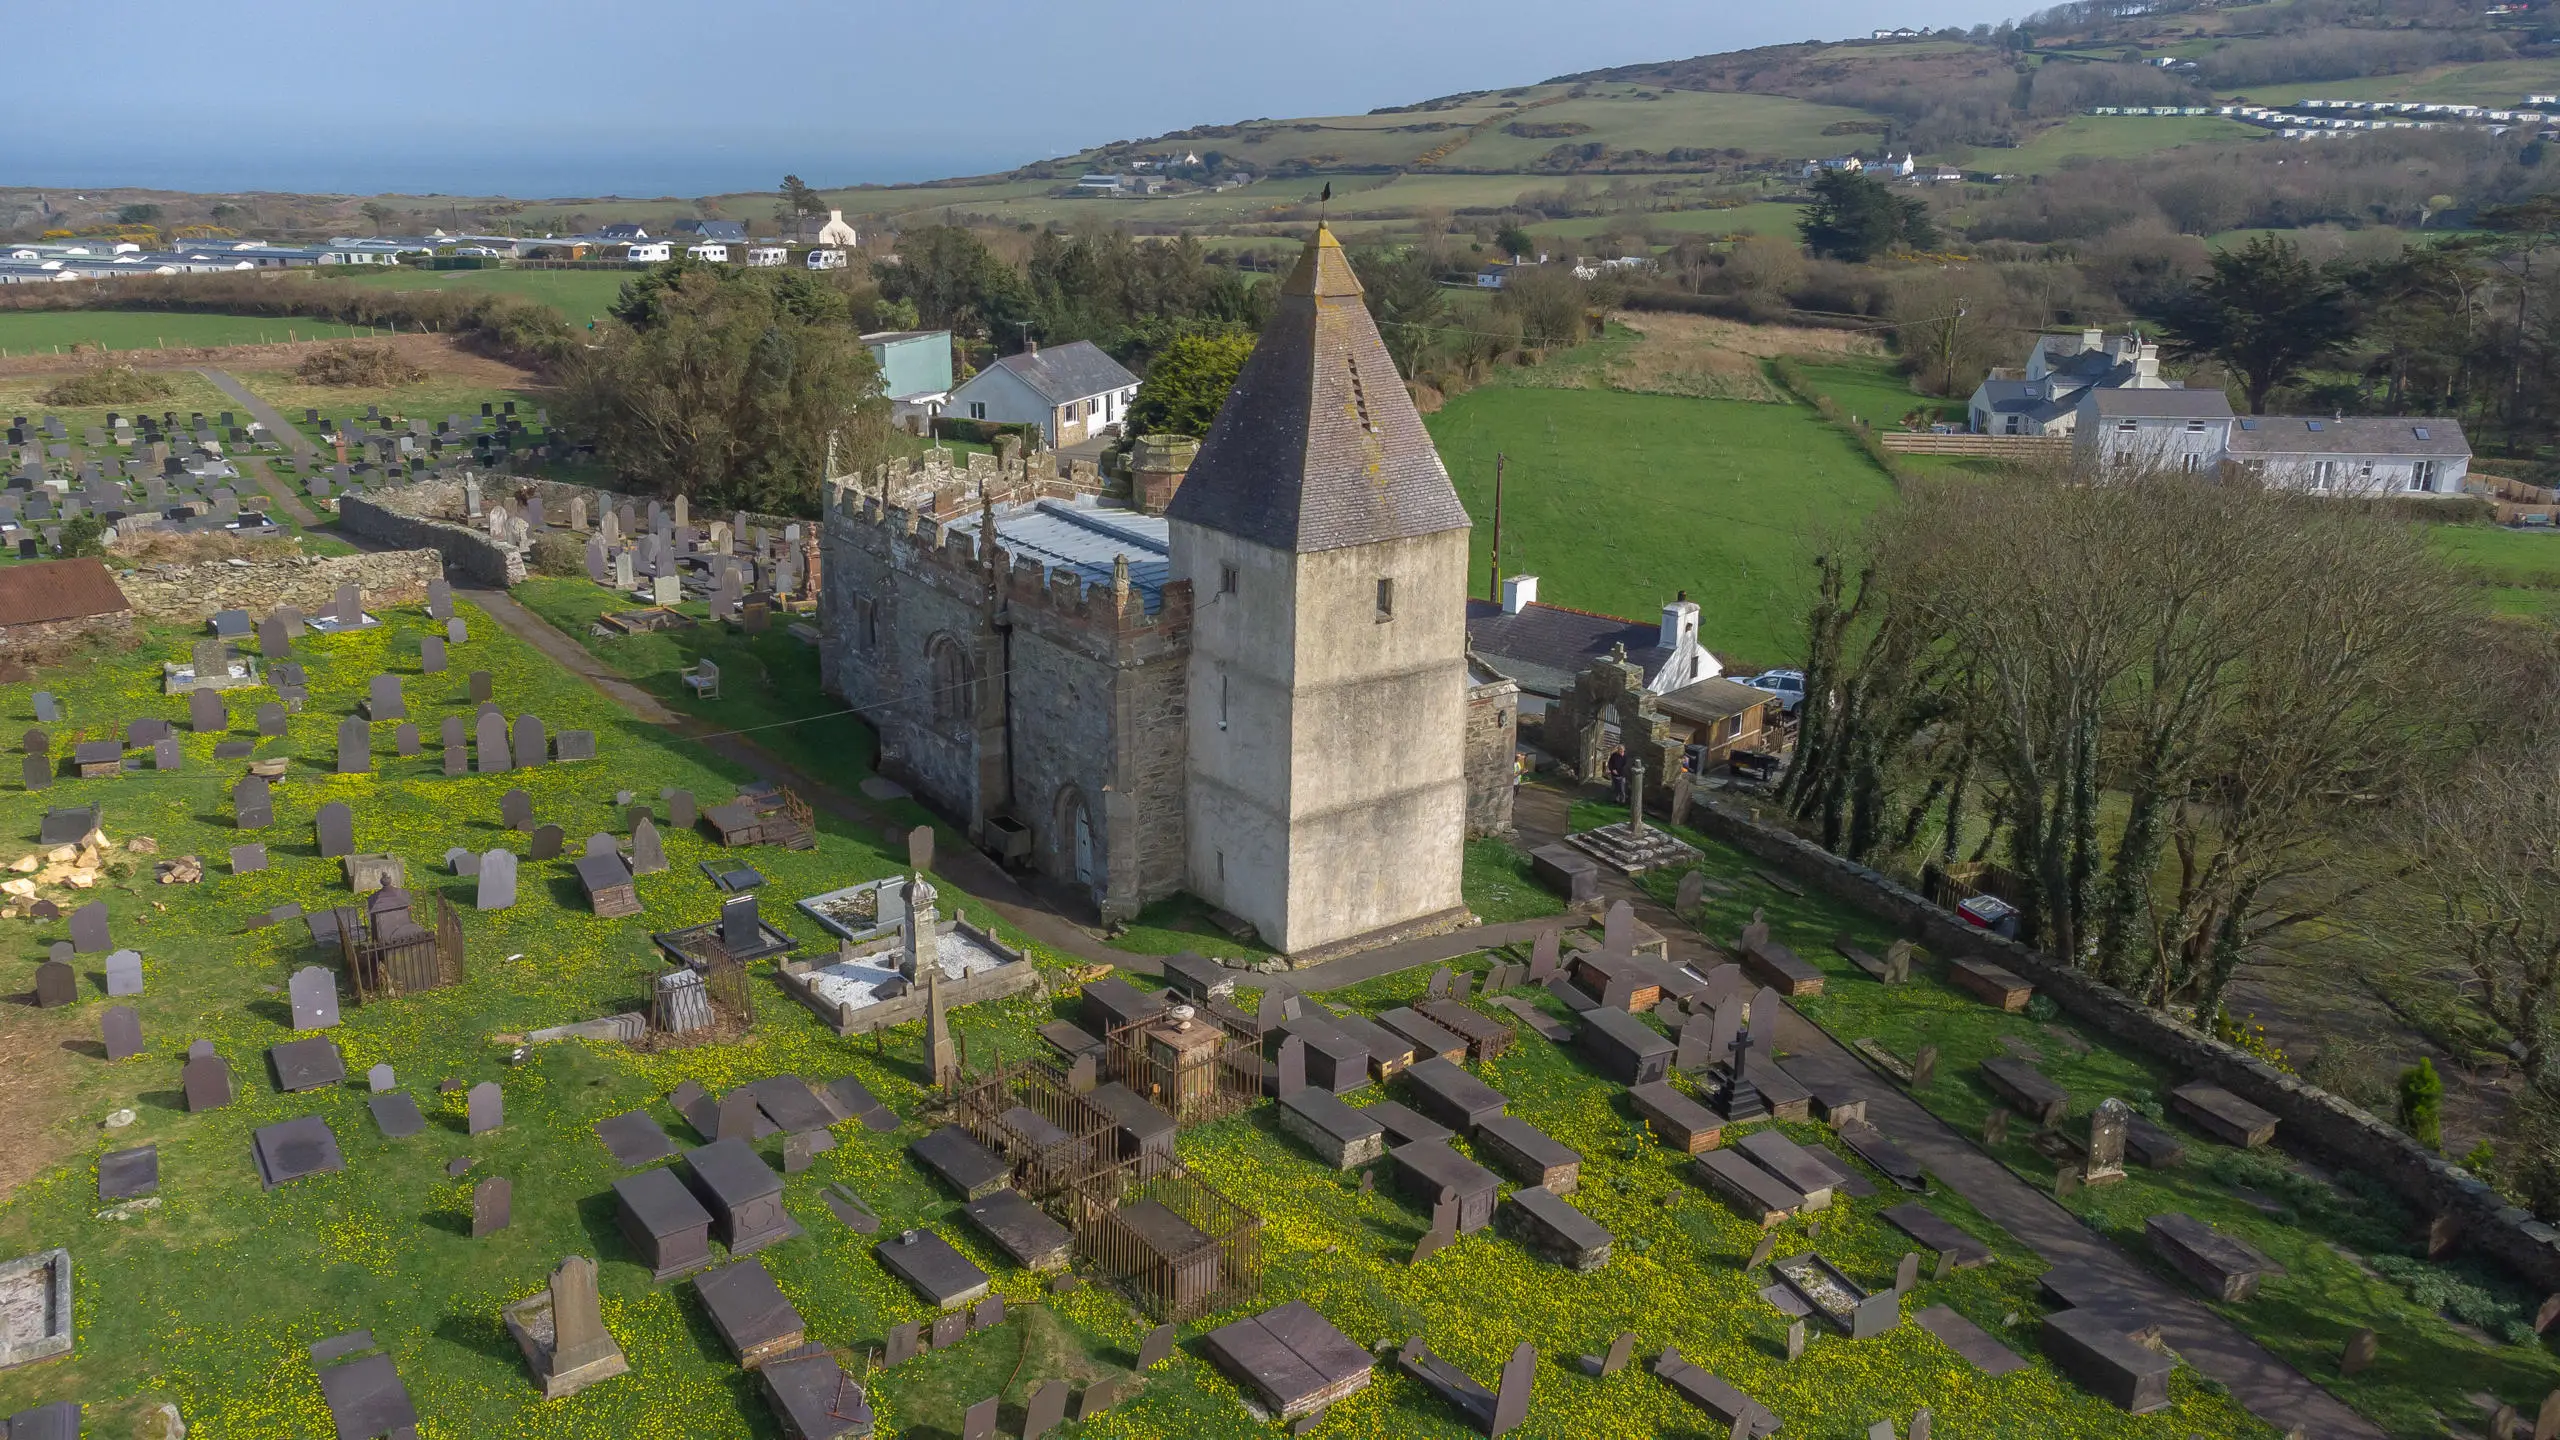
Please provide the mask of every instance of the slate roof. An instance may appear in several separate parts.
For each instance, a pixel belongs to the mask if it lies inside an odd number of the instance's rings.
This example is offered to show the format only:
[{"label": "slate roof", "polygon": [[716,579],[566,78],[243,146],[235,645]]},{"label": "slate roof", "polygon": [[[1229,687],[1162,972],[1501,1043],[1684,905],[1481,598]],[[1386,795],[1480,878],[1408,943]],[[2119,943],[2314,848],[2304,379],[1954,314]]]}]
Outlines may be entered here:
[{"label": "slate roof", "polygon": [[102,562],[94,557],[24,564],[0,568],[0,626],[34,624],[120,613],[130,609],[129,603]]},{"label": "slate roof", "polygon": [[2135,418],[2226,419],[2233,415],[2226,395],[2218,389],[2161,389],[2100,388],[2085,392],[2080,403],[2102,419]]},{"label": "slate roof", "polygon": [[1576,677],[1610,652],[1614,644],[1625,644],[1629,661],[1640,666],[1649,682],[1673,654],[1659,645],[1660,625],[1534,602],[1509,615],[1497,602],[1470,599],[1466,610],[1469,650],[1486,658],[1527,692],[1555,699],[1570,690]]},{"label": "slate roof", "polygon": [[1137,385],[1140,379],[1090,342],[1079,341],[1035,351],[1002,357],[992,365],[1015,375],[1053,406]]},{"label": "slate roof", "polygon": [[1284,552],[1306,553],[1405,539],[1467,528],[1471,523],[1362,299],[1362,289],[1335,237],[1321,226],[1280,291],[1277,306],[1168,509],[1168,516]]},{"label": "slate roof", "polygon": [[1778,699],[1770,692],[1721,677],[1701,680],[1661,696],[1658,703],[1661,709],[1676,717],[1698,723],[1709,723],[1746,714],[1754,707],[1769,704]]},{"label": "slate roof", "polygon": [[700,241],[721,242],[743,242],[749,238],[744,223],[731,220],[689,219],[676,222],[672,229]]},{"label": "slate roof", "polygon": [[2019,414],[2047,424],[2075,408],[2079,391],[2059,398],[2047,398],[2043,382],[1998,378],[1985,379],[1979,388],[1988,412],[1995,415]]},{"label": "slate roof", "polygon": [[2228,450],[2236,458],[2289,454],[2358,455],[2459,458],[2472,454],[2459,421],[2434,417],[2362,417],[2328,418],[2266,416],[2241,418],[2230,434]]}]

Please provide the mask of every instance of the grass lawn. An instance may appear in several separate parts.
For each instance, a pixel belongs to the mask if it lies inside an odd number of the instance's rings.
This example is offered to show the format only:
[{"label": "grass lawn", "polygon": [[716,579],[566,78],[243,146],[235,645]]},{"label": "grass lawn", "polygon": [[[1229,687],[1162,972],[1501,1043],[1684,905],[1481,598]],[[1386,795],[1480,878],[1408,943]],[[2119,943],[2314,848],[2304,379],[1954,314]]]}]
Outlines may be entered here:
[{"label": "grass lawn", "polygon": [[[65,407],[50,405],[41,399],[41,393],[72,373],[68,368],[62,375],[0,375],[0,415],[23,416],[39,422],[47,413],[61,417],[68,432],[68,443],[86,453],[85,430],[105,426],[105,418],[111,411],[131,419],[147,411],[156,416],[174,411],[185,424],[187,416],[199,412],[216,419],[226,408],[235,412],[240,408],[212,384],[190,371],[174,370],[156,373],[172,387],[168,397],[115,405]],[[110,444],[104,450],[121,456],[132,452]]]},{"label": "grass lawn", "polygon": [[495,269],[436,271],[404,266],[395,268],[341,267],[350,273],[329,276],[346,282],[396,292],[435,291],[485,291],[533,299],[550,304],[577,325],[604,316],[634,272],[622,270]]},{"label": "grass lawn", "polygon": [[1849,357],[1797,360],[1798,371],[1813,390],[1832,399],[1849,415],[1876,429],[1899,428],[1906,417],[1914,417],[1922,424],[1963,421],[1965,403],[1916,393],[1893,359],[1882,357]]},{"label": "grass lawn", "polygon": [[[2083,1191],[2064,1204],[2131,1254],[2152,1264],[2142,1230],[2148,1215],[2181,1209],[2239,1236],[2287,1268],[2248,1305],[2212,1305],[2228,1320],[2398,1436],[2442,1436],[2444,1416],[2471,1414],[2468,1393],[2486,1391],[2522,1404],[2560,1384],[2560,1361],[2546,1345],[2476,1339],[2375,1270],[2411,1264],[2414,1219],[2397,1200],[2360,1176],[2333,1179],[2274,1152],[2238,1152],[2171,1123],[2190,1150],[2182,1167],[2156,1171],[2133,1165],[2124,1182]],[[1832,948],[1832,937],[1846,933],[1875,951],[1893,937],[1875,921],[1818,896],[1785,895],[1758,878],[1756,861],[1692,830],[1678,832],[1703,851],[1703,869],[1730,888],[1707,899],[1703,929],[1729,937],[1761,909],[1775,937],[1827,972],[1825,993],[1796,1007],[1845,1045],[1870,1036],[1906,1059],[1927,1043],[1941,1050],[1935,1080],[1915,1098],[1963,1134],[1979,1134],[1987,1113],[2001,1103],[1979,1080],[1978,1063],[1997,1054],[2020,1054],[2073,1093],[2068,1130],[2084,1132],[2089,1112],[2111,1095],[2160,1120],[2167,1091],[2185,1077],[2112,1047],[2070,1020],[1998,1012],[1942,982],[1937,965],[1916,961],[1911,983],[1889,988],[1865,976]],[[2050,1192],[2057,1163],[2030,1144],[2031,1126],[2021,1122],[1993,1154],[2026,1181]],[[2467,1264],[2423,1268],[2436,1276],[2484,1288],[2509,1317],[2528,1320],[2537,1300]],[[2377,1365],[2355,1377],[2339,1377],[2335,1360],[2349,1334],[2363,1327],[2392,1337]],[[1576,829],[1625,818],[1624,808],[1585,802],[1572,807]],[[1668,904],[1682,875],[1673,868],[1645,875],[1645,886]]]},{"label": "grass lawn", "polygon": [[50,352],[68,354],[81,343],[117,351],[169,347],[210,347],[343,337],[368,333],[361,327],[348,327],[300,317],[237,316],[159,311],[0,311],[0,358]]},{"label": "grass lawn", "polygon": [[1490,559],[1492,482],[1496,452],[1506,453],[1502,566],[1506,574],[1537,573],[1545,602],[1648,621],[1684,588],[1703,607],[1702,638],[1731,668],[1777,665],[1800,655],[1804,607],[1812,593],[1811,559],[1831,539],[1849,534],[1891,495],[1891,482],[1853,443],[1807,406],[1508,385],[1484,387],[1453,399],[1426,421],[1474,522],[1472,577],[1486,573]]},{"label": "grass lawn", "polygon": [[2509,528],[2484,524],[2432,525],[2425,530],[2429,547],[2442,558],[2474,574],[2484,584],[2533,588],[2560,588],[2560,534],[2548,529]]},{"label": "grass lawn", "polygon": [[1775,95],[1662,89],[1658,87],[1614,84],[1593,87],[1591,95],[1540,106],[1515,122],[1527,127],[1580,124],[1589,130],[1574,135],[1515,135],[1496,125],[1453,153],[1445,163],[1456,167],[1527,170],[1559,145],[1604,144],[1614,150],[1642,150],[1661,154],[1677,148],[1741,149],[1756,155],[1797,156],[1835,152],[1845,142],[1822,132],[1834,122],[1872,123],[1876,117],[1863,111]]},{"label": "grass lawn", "polygon": [[1755,201],[1741,206],[1646,212],[1636,216],[1589,216],[1537,223],[1529,229],[1539,237],[1579,239],[1631,224],[1653,235],[1742,234],[1793,239],[1803,208],[1797,204],[1769,201]]}]

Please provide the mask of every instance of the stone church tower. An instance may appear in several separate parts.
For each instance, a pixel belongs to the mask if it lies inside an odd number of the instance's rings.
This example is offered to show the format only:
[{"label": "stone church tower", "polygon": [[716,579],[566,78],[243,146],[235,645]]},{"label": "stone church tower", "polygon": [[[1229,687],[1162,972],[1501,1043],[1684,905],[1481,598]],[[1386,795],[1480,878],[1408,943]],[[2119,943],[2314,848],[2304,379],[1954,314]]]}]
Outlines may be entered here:
[{"label": "stone church tower", "polygon": [[1454,924],[1464,914],[1459,883],[1467,812],[1463,749],[1469,685],[1464,615],[1470,521],[1364,305],[1361,287],[1337,241],[1322,227],[1280,290],[1278,306],[1168,509],[1171,577],[1190,583],[1195,615],[1188,669],[1187,888],[1256,926],[1264,942],[1292,956]]}]

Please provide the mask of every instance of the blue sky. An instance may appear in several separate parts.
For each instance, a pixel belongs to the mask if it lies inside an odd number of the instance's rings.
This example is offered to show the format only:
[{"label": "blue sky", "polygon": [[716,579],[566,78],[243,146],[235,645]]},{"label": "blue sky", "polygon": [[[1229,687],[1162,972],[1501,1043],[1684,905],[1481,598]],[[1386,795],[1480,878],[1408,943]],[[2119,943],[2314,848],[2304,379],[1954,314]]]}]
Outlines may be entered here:
[{"label": "blue sky", "polygon": [[1652,0],[1302,0],[1272,8],[1155,0],[1088,0],[1084,5],[975,0],[909,5],[798,0],[442,0],[406,7],[323,5],[306,0],[124,0],[47,8],[42,23],[16,27],[0,109],[0,185],[682,196],[772,186],[786,170],[822,186],[990,171],[1105,141],[1242,118],[1351,112],[1592,68],[1790,41],[1862,35],[1876,26],[1995,23],[2012,11],[1994,0],[1933,0],[1925,13],[1885,0],[1806,0],[1784,5]]}]

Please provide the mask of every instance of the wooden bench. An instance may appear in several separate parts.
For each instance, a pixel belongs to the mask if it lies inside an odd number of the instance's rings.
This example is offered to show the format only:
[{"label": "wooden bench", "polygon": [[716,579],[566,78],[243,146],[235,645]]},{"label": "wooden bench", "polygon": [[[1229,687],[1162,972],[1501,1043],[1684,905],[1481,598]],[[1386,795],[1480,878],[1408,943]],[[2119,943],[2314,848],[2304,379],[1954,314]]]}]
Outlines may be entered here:
[{"label": "wooden bench", "polygon": [[1947,977],[1952,985],[2005,1012],[2016,1013],[2025,1009],[2033,994],[2033,984],[2003,967],[1978,957],[1959,957],[1948,960]]}]

